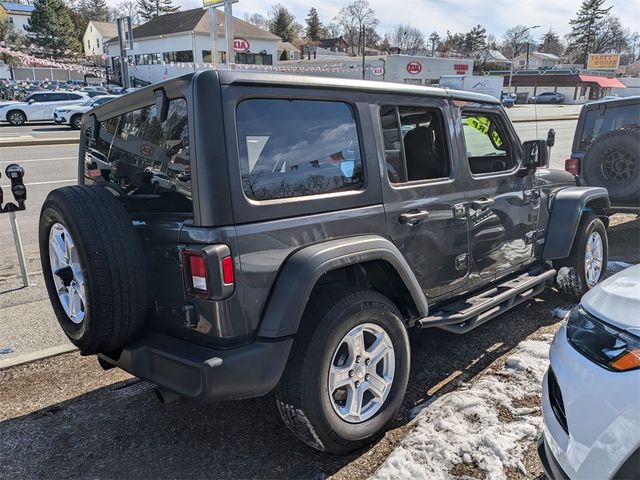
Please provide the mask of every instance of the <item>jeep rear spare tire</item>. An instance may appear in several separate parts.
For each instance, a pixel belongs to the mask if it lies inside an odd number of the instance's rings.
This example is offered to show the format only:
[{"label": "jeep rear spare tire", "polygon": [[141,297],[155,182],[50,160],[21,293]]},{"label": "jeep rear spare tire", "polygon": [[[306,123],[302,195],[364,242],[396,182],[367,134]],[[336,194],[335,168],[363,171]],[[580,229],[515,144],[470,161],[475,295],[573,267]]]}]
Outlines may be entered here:
[{"label": "jeep rear spare tire", "polygon": [[640,190],[638,186],[640,182],[640,129],[619,129],[604,134],[598,137],[589,147],[582,162],[583,174],[588,185],[606,187],[613,204],[630,203],[640,206]]},{"label": "jeep rear spare tire", "polygon": [[130,218],[116,197],[103,187],[93,186],[71,186],[52,191],[44,202],[40,217],[39,234],[40,254],[43,273],[50,300],[59,323],[70,340],[85,355],[101,352],[108,352],[122,347],[139,332],[144,323],[146,311],[146,278],[144,257],[140,241],[133,228]]}]

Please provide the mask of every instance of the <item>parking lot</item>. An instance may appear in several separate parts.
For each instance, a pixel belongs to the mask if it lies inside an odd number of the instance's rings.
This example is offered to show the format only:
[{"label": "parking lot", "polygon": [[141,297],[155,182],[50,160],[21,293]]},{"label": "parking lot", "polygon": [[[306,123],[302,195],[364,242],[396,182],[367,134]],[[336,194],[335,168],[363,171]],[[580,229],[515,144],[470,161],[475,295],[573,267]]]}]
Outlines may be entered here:
[{"label": "parking lot", "polygon": [[[246,401],[204,404],[183,400],[165,406],[156,401],[151,386],[115,369],[104,373],[93,357],[82,357],[76,352],[0,370],[0,478],[70,477],[113,478],[322,478],[353,479],[368,478],[416,425],[412,420],[414,408],[459,389],[502,367],[509,353],[525,339],[549,339],[561,321],[551,312],[558,307],[565,309],[573,303],[553,291],[549,291],[466,335],[459,336],[439,330],[412,331],[411,377],[403,406],[390,431],[377,444],[343,458],[315,452],[298,442],[282,424],[272,395]],[[0,362],[35,352],[67,344],[51,312],[41,278],[38,253],[37,222],[41,205],[50,190],[77,182],[77,145],[62,145],[1,147],[0,170],[13,161],[22,164],[26,170],[25,183],[28,189],[27,210],[18,215],[33,287],[22,289],[8,219],[0,216],[0,347],[12,350],[0,356]],[[549,127],[556,129],[556,145],[552,151],[551,167],[561,168],[569,154],[579,108],[572,106],[555,110],[522,106],[509,110],[521,139],[544,138]],[[632,215],[614,215],[610,232],[610,260],[640,263],[637,240],[640,236],[640,220]],[[14,128],[0,125],[0,139],[78,134],[67,129],[45,124]],[[508,478],[540,478],[542,471],[538,464],[533,439],[523,445],[522,470],[508,471]],[[452,478],[483,478],[483,472],[476,464],[448,472]],[[538,408],[539,396],[526,399],[531,409]],[[8,200],[7,180],[2,177],[1,184]]]}]

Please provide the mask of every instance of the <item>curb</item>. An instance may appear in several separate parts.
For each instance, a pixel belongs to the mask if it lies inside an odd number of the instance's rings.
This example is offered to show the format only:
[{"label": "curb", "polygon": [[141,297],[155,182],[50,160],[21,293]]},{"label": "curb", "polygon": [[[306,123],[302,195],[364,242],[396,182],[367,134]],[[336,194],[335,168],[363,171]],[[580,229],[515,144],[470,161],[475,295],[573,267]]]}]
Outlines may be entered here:
[{"label": "curb", "polygon": [[79,138],[50,138],[40,139],[33,138],[29,139],[5,140],[0,140],[0,147],[19,147],[23,146],[46,145],[74,144],[79,144]]},{"label": "curb", "polygon": [[78,350],[76,347],[70,344],[65,344],[34,352],[31,352],[15,356],[4,360],[0,360],[0,370],[6,369],[8,368],[26,364],[72,352]]}]

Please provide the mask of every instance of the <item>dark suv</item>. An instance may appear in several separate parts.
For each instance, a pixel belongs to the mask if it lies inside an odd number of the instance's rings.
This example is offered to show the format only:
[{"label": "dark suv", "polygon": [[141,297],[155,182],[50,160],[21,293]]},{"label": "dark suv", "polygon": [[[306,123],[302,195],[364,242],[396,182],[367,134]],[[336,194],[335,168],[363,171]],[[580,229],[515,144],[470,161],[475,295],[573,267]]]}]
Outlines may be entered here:
[{"label": "dark suv", "polygon": [[[410,348],[406,329],[436,327],[462,334],[540,293],[555,277],[562,290],[579,296],[598,282],[607,266],[607,190],[577,187],[570,173],[545,169],[548,148],[544,139],[521,143],[498,100],[484,95],[400,84],[245,73],[236,71],[204,71],[155,84],[103,105],[84,115],[80,152],[79,185],[53,190],[43,205],[40,223],[41,261],[51,301],[62,328],[84,355],[97,353],[104,369],[116,366],[157,385],[158,396],[166,401],[178,398],[228,400],[259,396],[275,390],[278,407],[287,426],[304,442],[319,449],[341,454],[364,445],[383,432],[400,407],[409,376]],[[154,185],[154,172],[162,172],[168,179]]]},{"label": "dark suv", "polygon": [[608,189],[613,211],[640,213],[640,95],[626,98],[593,102],[584,105],[581,111],[573,141],[571,158],[565,161],[565,170],[575,175],[579,185],[601,186]]}]

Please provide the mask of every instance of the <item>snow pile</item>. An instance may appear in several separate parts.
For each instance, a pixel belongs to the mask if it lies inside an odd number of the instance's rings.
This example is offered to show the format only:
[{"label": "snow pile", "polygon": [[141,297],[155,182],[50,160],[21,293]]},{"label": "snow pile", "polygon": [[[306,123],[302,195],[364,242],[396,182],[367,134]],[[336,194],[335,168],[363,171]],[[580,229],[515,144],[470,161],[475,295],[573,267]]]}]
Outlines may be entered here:
[{"label": "snow pile", "polygon": [[474,465],[483,471],[488,479],[507,479],[505,469],[512,468],[527,474],[521,459],[523,450],[538,436],[542,426],[542,418],[538,406],[542,380],[548,364],[549,337],[542,341],[527,340],[520,343],[508,358],[502,368],[482,376],[475,382],[431,401],[429,406],[424,408],[415,419],[416,427],[392,453],[371,478],[377,479],[420,478],[432,480],[452,478],[451,469],[462,464]]}]

